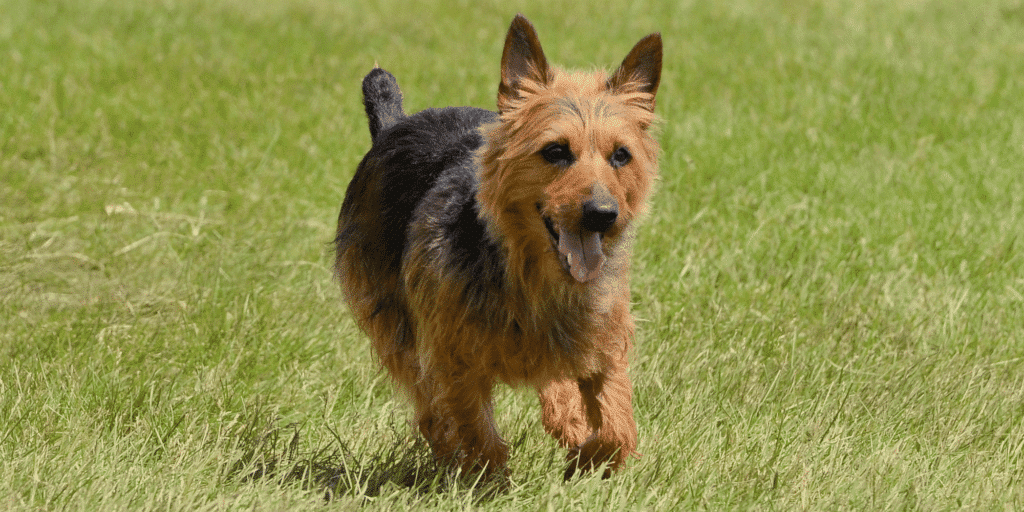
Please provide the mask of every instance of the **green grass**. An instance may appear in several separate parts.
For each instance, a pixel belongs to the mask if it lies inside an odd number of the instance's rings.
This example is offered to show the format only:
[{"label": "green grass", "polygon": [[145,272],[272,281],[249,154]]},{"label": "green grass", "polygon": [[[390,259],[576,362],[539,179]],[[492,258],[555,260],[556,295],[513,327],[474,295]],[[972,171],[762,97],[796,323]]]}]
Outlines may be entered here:
[{"label": "green grass", "polygon": [[[1024,5],[1017,1],[882,1],[665,2],[641,9],[626,1],[582,7],[573,2],[467,2],[443,10],[417,3],[289,0],[253,6],[239,0],[198,1],[0,1],[0,470],[0,509],[15,510],[433,509],[593,510],[598,509],[1024,509]],[[640,322],[633,367],[643,459],[609,481],[588,477],[562,484],[562,452],[543,434],[532,392],[502,393],[498,421],[513,446],[509,487],[499,492],[440,472],[406,424],[408,410],[374,366],[367,342],[346,313],[330,271],[329,241],[345,186],[369,141],[359,90],[360,78],[377,62],[399,76],[409,111],[455,103],[493,108],[503,33],[516,10],[533,19],[552,62],[573,66],[615,65],[642,35],[660,29],[665,39],[665,68],[659,95],[663,176],[638,245],[633,299]]]}]

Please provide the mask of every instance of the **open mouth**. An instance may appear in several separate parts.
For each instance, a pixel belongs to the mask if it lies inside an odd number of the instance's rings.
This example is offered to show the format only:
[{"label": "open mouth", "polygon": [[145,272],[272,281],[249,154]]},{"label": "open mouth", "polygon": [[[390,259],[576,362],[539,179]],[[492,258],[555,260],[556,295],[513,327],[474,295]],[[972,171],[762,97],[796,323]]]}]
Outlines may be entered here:
[{"label": "open mouth", "polygon": [[[606,259],[602,249],[603,234],[599,232],[586,230],[579,227],[575,229],[568,229],[562,225],[556,225],[553,220],[542,214],[540,214],[545,226],[551,236],[563,268],[578,282],[584,283],[593,279],[598,276]],[[538,203],[538,212],[541,213],[541,207]]]}]

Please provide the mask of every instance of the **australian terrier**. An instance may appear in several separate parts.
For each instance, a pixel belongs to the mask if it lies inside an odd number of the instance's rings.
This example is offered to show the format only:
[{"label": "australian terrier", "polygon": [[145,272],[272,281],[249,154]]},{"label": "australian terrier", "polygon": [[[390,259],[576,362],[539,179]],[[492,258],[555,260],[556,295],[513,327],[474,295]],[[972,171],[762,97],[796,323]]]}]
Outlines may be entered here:
[{"label": "australian terrier", "polygon": [[534,27],[521,14],[512,21],[503,50],[496,112],[470,107],[429,108],[409,117],[403,112],[401,91],[393,75],[376,67],[364,78],[362,87],[372,143],[348,187],[338,221],[335,271],[358,325],[367,333],[382,364],[412,399],[416,424],[436,455],[468,470],[505,471],[509,448],[497,431],[493,411],[493,387],[499,380],[513,386],[530,385],[539,391],[544,429],[569,450],[566,477],[606,464],[605,477],[636,453],[637,435],[627,361],[635,326],[630,310],[630,263],[636,220],[643,214],[658,168],[658,144],[650,133],[662,63],[661,34],[651,34],[637,43],[614,73],[568,72],[548,65]]}]

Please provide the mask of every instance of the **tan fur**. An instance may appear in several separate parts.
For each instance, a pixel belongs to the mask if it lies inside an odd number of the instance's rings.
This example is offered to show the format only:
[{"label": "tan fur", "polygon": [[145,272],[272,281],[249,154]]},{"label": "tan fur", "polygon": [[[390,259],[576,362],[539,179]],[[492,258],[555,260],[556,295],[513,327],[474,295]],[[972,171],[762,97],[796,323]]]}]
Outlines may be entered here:
[{"label": "tan fur", "polygon": [[[506,45],[498,103],[501,121],[482,127],[484,144],[475,157],[478,174],[477,204],[489,236],[499,243],[504,269],[499,303],[475,304],[466,294],[467,282],[437,263],[445,256],[431,235],[439,228],[427,217],[409,225],[407,253],[403,256],[400,275],[379,276],[363,270],[359,250],[339,251],[337,270],[358,325],[367,332],[383,365],[409,395],[416,410],[416,424],[439,457],[452,458],[465,469],[502,470],[509,452],[493,420],[492,388],[499,381],[515,386],[527,385],[538,388],[545,430],[570,451],[569,476],[578,467],[586,470],[604,462],[618,470],[635,451],[637,440],[627,362],[635,328],[630,309],[629,273],[636,219],[643,214],[657,171],[658,146],[648,130],[654,121],[654,96],[660,75],[660,38],[641,41],[616,73],[568,72],[547,66],[532,27],[521,17],[512,23]],[[557,226],[579,226],[582,203],[597,185],[606,188],[619,204],[619,218],[603,236],[602,247],[607,259],[599,277],[584,284],[573,280],[563,267],[541,214]],[[538,153],[549,142],[564,142],[577,152],[575,164],[565,169],[548,164]],[[609,156],[619,145],[628,147],[633,160],[616,170],[609,165]],[[651,63],[656,42],[657,70]],[[528,49],[528,59],[514,61]]]}]

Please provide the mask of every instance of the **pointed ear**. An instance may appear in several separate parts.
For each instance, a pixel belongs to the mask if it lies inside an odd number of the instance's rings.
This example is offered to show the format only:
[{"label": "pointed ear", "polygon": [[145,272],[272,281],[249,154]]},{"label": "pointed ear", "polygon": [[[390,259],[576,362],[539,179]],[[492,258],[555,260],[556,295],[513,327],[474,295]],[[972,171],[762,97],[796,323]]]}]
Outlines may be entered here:
[{"label": "pointed ear", "polygon": [[520,83],[524,78],[543,84],[548,82],[549,74],[548,65],[535,30],[531,23],[519,13],[513,20],[506,37],[501,63],[501,79],[498,95],[498,111],[505,112],[511,108],[512,101],[520,97],[519,92]]},{"label": "pointed ear", "polygon": [[637,43],[608,81],[608,88],[616,93],[629,92],[646,92],[652,95],[649,110],[654,111],[654,96],[659,86],[662,63],[662,41],[660,33],[653,33],[644,38]]}]

